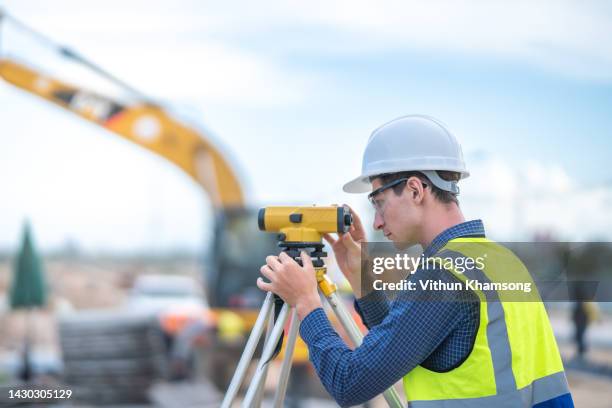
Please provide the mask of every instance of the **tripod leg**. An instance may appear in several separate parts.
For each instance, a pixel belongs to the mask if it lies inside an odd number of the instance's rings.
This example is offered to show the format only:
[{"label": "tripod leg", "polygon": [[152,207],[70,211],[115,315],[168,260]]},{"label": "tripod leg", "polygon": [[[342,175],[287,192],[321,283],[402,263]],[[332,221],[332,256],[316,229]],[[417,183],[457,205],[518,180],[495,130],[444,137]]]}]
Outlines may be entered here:
[{"label": "tripod leg", "polygon": [[337,293],[331,293],[327,298],[328,301],[334,312],[341,323],[344,329],[355,346],[359,346],[362,342],[363,338],[363,334],[345,307]]},{"label": "tripod leg", "polygon": [[236,396],[246,373],[248,367],[263,331],[266,321],[270,314],[274,303],[273,294],[268,292],[256,321],[250,335],[233,377],[223,400],[221,407],[224,408],[230,408],[232,403]]},{"label": "tripod leg", "polygon": [[[264,370],[263,376],[264,380],[260,382],[253,401],[254,406],[258,407],[260,406],[264,396],[265,380],[267,376],[269,365],[265,365]],[[275,305],[271,308],[270,313],[267,323],[267,326],[265,335],[264,346],[268,341],[269,339],[275,324]]]},{"label": "tripod leg", "polygon": [[[350,315],[336,292],[335,291],[325,296],[326,298],[353,343],[358,346],[363,342],[363,335],[356,323]],[[392,386],[382,394],[390,407],[395,408],[402,408],[402,403],[396,391]]]},{"label": "tripod leg", "polygon": [[296,308],[292,309],[291,322],[289,330],[288,338],[285,344],[285,354],[282,365],[277,389],[275,393],[274,402],[274,408],[282,408],[283,401],[285,396],[290,373],[292,363],[292,359],[299,328],[299,323]]},{"label": "tripod leg", "polygon": [[277,344],[284,329],[284,326],[289,315],[289,304],[284,304],[268,340],[264,346],[263,352],[255,373],[242,404],[242,408],[252,408],[256,407],[256,399],[259,388],[265,380],[265,376],[267,372],[267,367],[270,362],[269,360],[274,353]]}]

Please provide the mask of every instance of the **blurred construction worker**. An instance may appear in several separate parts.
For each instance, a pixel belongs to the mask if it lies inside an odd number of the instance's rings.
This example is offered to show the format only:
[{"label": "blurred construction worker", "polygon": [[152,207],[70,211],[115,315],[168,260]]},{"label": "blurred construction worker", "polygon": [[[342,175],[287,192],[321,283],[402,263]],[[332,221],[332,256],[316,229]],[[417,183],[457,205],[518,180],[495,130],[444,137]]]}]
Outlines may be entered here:
[{"label": "blurred construction worker", "polygon": [[[268,257],[260,272],[269,281],[259,278],[259,289],[275,292],[296,309],[301,322],[300,334],[309,347],[310,357],[324,386],[340,406],[352,406],[369,400],[402,379],[409,407],[440,407],[528,407],[547,408],[574,407],[554,335],[542,302],[507,302],[499,291],[446,291],[444,301],[430,299],[418,283],[415,290],[403,290],[390,302],[382,290],[361,294],[361,260],[360,242],[365,242],[365,231],[358,216],[353,212],[354,224],[350,232],[337,237],[325,236],[333,249],[338,265],[351,284],[357,299],[356,306],[369,330],[361,346],[350,349],[335,332],[322,308],[312,263],[306,252],[302,252],[303,268],[285,253]],[[411,115],[396,119],[376,129],[370,137],[363,157],[362,174],[344,186],[344,191],[351,193],[368,193],[375,211],[374,226],[399,248],[420,243],[427,258],[441,255],[470,256],[476,245],[495,245],[483,268],[466,270],[464,275],[488,282],[498,282],[500,270],[530,280],[524,265],[509,251],[485,238],[485,231],[481,220],[465,221],[457,200],[459,180],[468,176],[460,145],[446,127],[437,120],[427,116]],[[419,268],[410,280],[435,280],[454,284],[460,278],[456,271],[440,266],[436,268]]]},{"label": "blurred construction worker", "polygon": [[574,324],[574,338],[576,345],[576,359],[583,360],[588,350],[588,345],[585,338],[586,333],[589,326],[600,319],[599,309],[596,302],[576,301],[573,306],[572,313],[572,320]]}]

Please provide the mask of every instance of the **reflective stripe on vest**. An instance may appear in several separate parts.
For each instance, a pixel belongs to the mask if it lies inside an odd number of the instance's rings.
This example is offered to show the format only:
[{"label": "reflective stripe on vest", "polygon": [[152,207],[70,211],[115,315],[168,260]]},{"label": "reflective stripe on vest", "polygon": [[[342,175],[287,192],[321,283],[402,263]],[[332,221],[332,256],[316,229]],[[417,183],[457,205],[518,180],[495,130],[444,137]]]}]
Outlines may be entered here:
[{"label": "reflective stripe on vest", "polygon": [[533,292],[526,295],[524,301],[509,301],[507,292],[491,290],[483,291],[473,290],[480,300],[480,321],[473,349],[464,362],[453,370],[441,374],[418,366],[404,377],[404,388],[411,407],[419,408],[448,407],[530,407],[537,403],[551,399],[569,392],[560,356],[548,317],[531,277],[523,264],[512,252],[500,245],[484,238],[460,238],[449,241],[434,257],[439,260],[466,258],[476,258],[485,254],[484,269],[467,268],[461,273],[451,267],[445,267],[461,281],[468,279],[483,283],[504,282],[510,276],[514,282],[531,282]]}]

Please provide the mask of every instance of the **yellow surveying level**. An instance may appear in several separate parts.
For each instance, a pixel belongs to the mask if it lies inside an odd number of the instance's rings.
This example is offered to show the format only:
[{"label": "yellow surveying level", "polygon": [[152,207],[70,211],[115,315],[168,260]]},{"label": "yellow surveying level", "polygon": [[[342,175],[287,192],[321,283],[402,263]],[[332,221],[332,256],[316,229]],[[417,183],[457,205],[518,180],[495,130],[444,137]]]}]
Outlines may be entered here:
[{"label": "yellow surveying level", "polygon": [[279,241],[283,242],[302,243],[320,243],[324,233],[342,233],[347,232],[352,224],[352,217],[348,208],[341,206],[326,206],[322,207],[312,206],[273,206],[259,209],[258,219],[259,229],[263,231],[274,232],[279,232]]},{"label": "yellow surveying level", "polygon": [[313,249],[309,254],[315,267],[323,267],[324,263],[322,258],[328,255],[323,250],[322,236],[326,233],[344,233],[348,232],[352,223],[352,215],[346,206],[276,206],[261,208],[258,214],[258,224],[260,230],[270,232],[278,232],[279,247],[301,265],[300,250]]},{"label": "yellow surveying level", "polygon": [[[336,286],[327,275],[323,258],[327,255],[323,250],[322,236],[326,233],[348,233],[353,221],[348,207],[332,206],[323,207],[311,206],[283,206],[263,208],[259,210],[258,220],[259,230],[278,233],[279,247],[301,265],[300,250],[311,250],[310,255],[315,271],[319,289],[326,299],[355,346],[361,345],[363,335],[338,296]],[[267,329],[262,353],[241,405],[242,408],[257,408],[262,405],[265,381],[269,365],[280,349],[284,335],[285,324],[290,318],[285,354],[275,392],[273,408],[282,408],[291,366],[292,355],[298,333],[299,323],[295,309],[286,304],[277,295],[268,292],[222,403],[221,408],[230,408],[246,375],[248,367],[266,325]],[[391,388],[383,393],[390,408],[401,408],[402,404],[395,390]]]}]

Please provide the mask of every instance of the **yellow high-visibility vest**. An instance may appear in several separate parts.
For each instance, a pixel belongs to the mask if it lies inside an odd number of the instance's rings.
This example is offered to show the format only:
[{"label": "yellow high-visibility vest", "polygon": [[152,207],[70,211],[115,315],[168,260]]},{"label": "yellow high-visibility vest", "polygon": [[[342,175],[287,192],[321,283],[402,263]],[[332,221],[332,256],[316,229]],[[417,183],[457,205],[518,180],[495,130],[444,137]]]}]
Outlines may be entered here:
[{"label": "yellow high-visibility vest", "polygon": [[[465,283],[469,280],[485,283],[531,282],[531,293],[521,293],[498,290],[472,289],[480,299],[480,320],[473,348],[465,360],[456,367],[446,372],[436,372],[418,365],[403,378],[404,389],[410,407],[416,408],[459,407],[482,408],[528,407],[570,392],[567,383],[562,362],[548,316],[531,276],[519,258],[506,248],[492,241],[482,238],[457,238],[448,242],[434,257],[461,281]],[[480,269],[476,266],[458,268],[462,263],[455,260],[481,257]],[[447,262],[453,258],[456,262]]]}]

